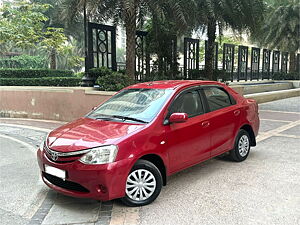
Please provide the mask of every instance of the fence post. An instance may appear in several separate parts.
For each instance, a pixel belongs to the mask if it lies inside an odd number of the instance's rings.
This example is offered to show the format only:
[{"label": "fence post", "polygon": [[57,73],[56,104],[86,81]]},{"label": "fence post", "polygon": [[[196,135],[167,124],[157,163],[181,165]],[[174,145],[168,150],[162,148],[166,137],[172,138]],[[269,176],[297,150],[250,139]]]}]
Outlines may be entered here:
[{"label": "fence post", "polygon": [[225,72],[229,72],[231,75],[231,82],[233,82],[233,78],[234,64],[234,53],[235,45],[229,44],[224,43],[223,46],[223,69]]}]

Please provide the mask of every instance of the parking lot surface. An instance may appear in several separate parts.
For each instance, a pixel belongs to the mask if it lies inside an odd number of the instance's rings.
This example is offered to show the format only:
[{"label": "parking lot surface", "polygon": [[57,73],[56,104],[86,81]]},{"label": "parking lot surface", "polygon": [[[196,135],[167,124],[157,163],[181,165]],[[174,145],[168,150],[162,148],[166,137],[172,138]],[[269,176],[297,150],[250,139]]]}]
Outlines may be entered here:
[{"label": "parking lot surface", "polygon": [[58,122],[18,119],[0,119],[0,210],[1,224],[112,224],[169,225],[195,224],[300,224],[300,97],[296,97],[263,104],[260,105],[261,126],[257,146],[253,148],[247,160],[241,163],[235,163],[223,158],[215,158],[178,173],[169,178],[167,186],[163,188],[161,193],[157,200],[150,205],[137,208],[130,208],[123,205],[117,200],[104,203],[88,199],[77,199],[61,195],[49,189],[41,182],[36,161],[35,150],[47,132],[63,123]]}]

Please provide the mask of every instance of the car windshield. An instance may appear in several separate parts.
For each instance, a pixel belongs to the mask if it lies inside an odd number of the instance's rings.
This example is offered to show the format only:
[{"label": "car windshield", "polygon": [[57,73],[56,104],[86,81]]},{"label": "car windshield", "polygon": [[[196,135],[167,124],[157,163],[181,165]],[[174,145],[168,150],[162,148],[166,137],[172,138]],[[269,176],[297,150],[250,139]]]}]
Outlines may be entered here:
[{"label": "car windshield", "polygon": [[90,113],[86,116],[93,119],[113,120],[117,120],[134,122],[143,123],[148,123],[152,121],[173,91],[172,89],[125,89],[117,94]]}]

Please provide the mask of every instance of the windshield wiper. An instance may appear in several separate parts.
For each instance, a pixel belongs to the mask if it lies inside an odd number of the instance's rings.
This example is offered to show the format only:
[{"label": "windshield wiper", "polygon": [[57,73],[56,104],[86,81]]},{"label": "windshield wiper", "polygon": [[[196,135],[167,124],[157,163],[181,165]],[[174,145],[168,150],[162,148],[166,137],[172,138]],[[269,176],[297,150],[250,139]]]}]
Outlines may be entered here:
[{"label": "windshield wiper", "polygon": [[125,120],[129,120],[138,122],[143,123],[149,123],[146,121],[130,117],[125,116],[113,115],[110,117],[121,119],[125,121]]},{"label": "windshield wiper", "polygon": [[94,118],[97,120],[101,120],[110,121],[114,119],[115,118],[109,115],[101,114],[96,114],[98,115]]}]

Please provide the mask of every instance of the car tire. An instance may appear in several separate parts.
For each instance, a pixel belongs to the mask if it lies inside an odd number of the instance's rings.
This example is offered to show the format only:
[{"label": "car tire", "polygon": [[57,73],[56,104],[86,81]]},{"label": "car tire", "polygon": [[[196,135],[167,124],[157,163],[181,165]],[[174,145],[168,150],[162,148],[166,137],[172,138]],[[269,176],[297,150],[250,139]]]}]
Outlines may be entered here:
[{"label": "car tire", "polygon": [[235,142],[234,149],[230,151],[230,153],[229,155],[232,160],[237,162],[241,162],[245,160],[248,156],[250,151],[250,137],[247,131],[246,131],[242,129],[238,132]]},{"label": "car tire", "polygon": [[152,163],[146,160],[138,160],[135,164],[132,169],[128,175],[125,188],[125,197],[121,198],[122,202],[127,205],[133,207],[143,206],[151,203],[157,198],[160,193],[161,189],[163,185],[163,181],[162,176],[159,169]]}]

